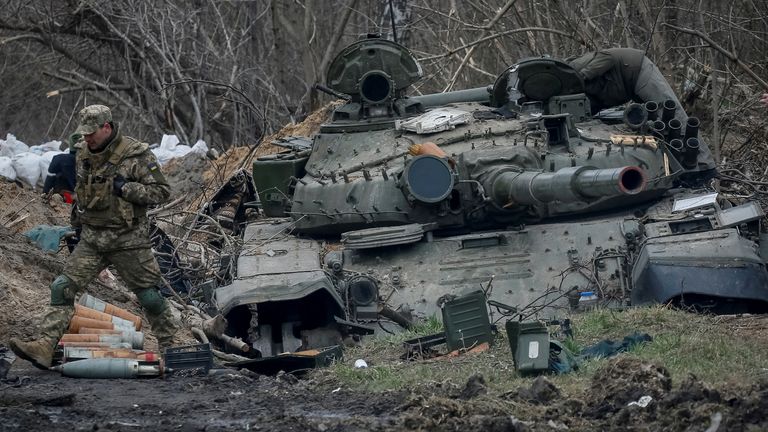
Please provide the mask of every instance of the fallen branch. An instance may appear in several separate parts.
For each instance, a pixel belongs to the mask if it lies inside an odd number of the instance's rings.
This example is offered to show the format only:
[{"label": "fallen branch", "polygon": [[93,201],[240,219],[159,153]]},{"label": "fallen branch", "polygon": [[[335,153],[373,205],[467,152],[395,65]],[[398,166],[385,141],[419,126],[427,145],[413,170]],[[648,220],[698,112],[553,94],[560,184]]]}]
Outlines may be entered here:
[{"label": "fallen branch", "polygon": [[24,220],[31,215],[28,213],[22,216],[21,216],[15,220],[6,224],[4,224],[6,228],[11,228]]},{"label": "fallen branch", "polygon": [[147,216],[152,216],[169,209],[182,202],[187,197],[183,195],[165,205],[164,206],[147,211]]}]

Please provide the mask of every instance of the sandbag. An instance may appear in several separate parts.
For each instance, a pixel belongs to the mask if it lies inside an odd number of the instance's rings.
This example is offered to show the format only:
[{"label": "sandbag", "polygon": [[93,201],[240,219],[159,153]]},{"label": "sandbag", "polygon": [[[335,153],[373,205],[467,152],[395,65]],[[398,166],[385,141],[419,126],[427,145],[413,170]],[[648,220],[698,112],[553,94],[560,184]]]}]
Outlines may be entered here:
[{"label": "sandbag", "polygon": [[29,147],[29,151],[36,154],[41,155],[45,154],[47,152],[54,151],[59,152],[61,148],[61,141],[51,141],[38,145]]},{"label": "sandbag", "polygon": [[18,154],[26,152],[29,150],[29,147],[24,143],[16,139],[15,135],[8,133],[5,140],[0,140],[0,156],[12,157]]},{"label": "sandbag", "polygon": [[173,151],[179,143],[179,138],[175,135],[170,135],[164,134],[161,140],[160,147],[161,149],[169,151]]},{"label": "sandbag", "polygon": [[198,140],[191,149],[191,152],[199,155],[205,157],[209,149],[208,148],[207,144],[202,140]]},{"label": "sandbag", "polygon": [[12,159],[13,167],[15,170],[18,179],[26,183],[34,188],[38,181],[41,175],[41,171],[40,162],[41,156],[30,152],[16,154]]},{"label": "sandbag", "polygon": [[4,156],[0,156],[0,177],[11,181],[15,181],[17,177],[16,172],[14,168],[12,162],[12,158]]}]

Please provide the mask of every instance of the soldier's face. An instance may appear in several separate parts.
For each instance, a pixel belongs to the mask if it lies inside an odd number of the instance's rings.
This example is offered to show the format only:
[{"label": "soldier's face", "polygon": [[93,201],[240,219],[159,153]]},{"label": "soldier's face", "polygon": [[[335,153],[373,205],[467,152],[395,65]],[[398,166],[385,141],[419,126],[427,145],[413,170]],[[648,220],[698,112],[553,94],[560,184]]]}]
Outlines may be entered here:
[{"label": "soldier's face", "polygon": [[101,127],[91,134],[84,135],[83,138],[87,144],[90,150],[96,150],[100,149],[104,145],[111,134],[112,130],[111,126],[108,122],[101,126]]}]

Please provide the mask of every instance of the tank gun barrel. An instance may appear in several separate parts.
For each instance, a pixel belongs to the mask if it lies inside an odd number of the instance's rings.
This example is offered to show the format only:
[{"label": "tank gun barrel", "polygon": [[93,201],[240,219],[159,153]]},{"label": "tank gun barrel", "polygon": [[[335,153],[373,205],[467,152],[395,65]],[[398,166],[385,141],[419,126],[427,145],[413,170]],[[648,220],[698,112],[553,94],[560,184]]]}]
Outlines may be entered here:
[{"label": "tank gun barrel", "polygon": [[421,103],[425,108],[459,102],[475,102],[486,103],[490,101],[490,97],[489,86],[455,91],[442,93],[430,94],[410,97],[409,99],[414,100]]},{"label": "tank gun barrel", "polygon": [[634,195],[644,190],[646,183],[646,175],[640,168],[633,166],[605,169],[592,169],[582,166],[564,168],[555,172],[547,173],[536,171],[521,171],[503,170],[491,179],[491,192],[493,200],[499,205],[506,208],[517,205],[528,205],[544,203],[553,201],[568,202],[584,201],[594,198],[627,195]]}]

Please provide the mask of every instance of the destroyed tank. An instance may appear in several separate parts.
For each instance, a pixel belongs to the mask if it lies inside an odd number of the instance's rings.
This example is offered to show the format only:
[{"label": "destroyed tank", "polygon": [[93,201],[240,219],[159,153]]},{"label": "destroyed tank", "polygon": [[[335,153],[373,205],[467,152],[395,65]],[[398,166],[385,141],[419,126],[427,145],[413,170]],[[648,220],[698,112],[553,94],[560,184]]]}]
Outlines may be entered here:
[{"label": "destroyed tank", "polygon": [[444,93],[409,96],[406,91],[424,75],[420,66],[408,49],[390,41],[370,37],[344,48],[327,70],[327,85],[318,88],[345,100],[312,138],[295,140],[287,151],[255,160],[252,171],[262,217],[246,226],[233,283],[215,289],[216,304],[227,319],[227,334],[244,339],[253,355],[267,357],[283,352],[333,345],[343,339],[408,325],[420,318],[438,316],[445,301],[480,289],[491,305],[492,320],[512,314],[519,318],[553,318],[579,308],[589,299],[608,307],[662,303],[684,304],[720,312],[765,311],[768,305],[768,283],[761,229],[762,209],[754,202],[730,203],[706,185],[710,174],[697,164],[698,120],[690,117],[685,126],[674,118],[675,101],[646,101],[592,115],[582,78],[567,63],[549,58],[530,58],[513,65],[488,86]]}]

